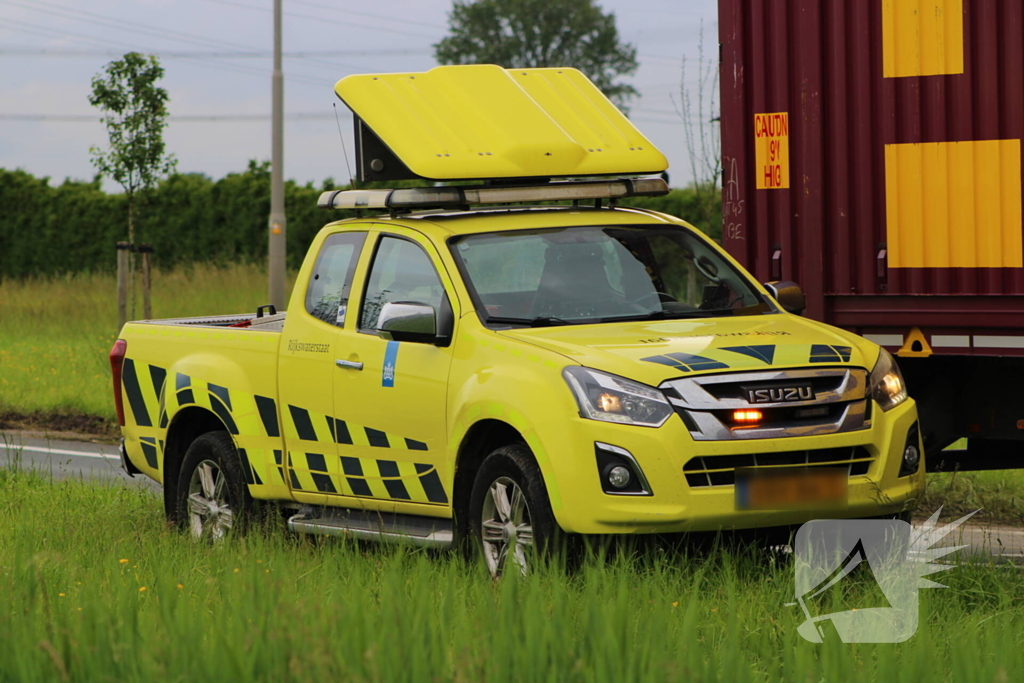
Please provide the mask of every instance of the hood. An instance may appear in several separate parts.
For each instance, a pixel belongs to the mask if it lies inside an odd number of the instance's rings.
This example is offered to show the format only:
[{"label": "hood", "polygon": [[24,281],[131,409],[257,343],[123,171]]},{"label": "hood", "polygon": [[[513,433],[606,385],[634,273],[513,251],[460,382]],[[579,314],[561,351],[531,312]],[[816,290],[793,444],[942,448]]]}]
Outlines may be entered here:
[{"label": "hood", "polygon": [[629,322],[504,330],[500,334],[562,354],[575,363],[634,379],[652,385],[684,375],[823,365],[847,365],[871,369],[878,356],[878,346],[864,339],[840,329],[793,315],[771,315],[663,321]]}]

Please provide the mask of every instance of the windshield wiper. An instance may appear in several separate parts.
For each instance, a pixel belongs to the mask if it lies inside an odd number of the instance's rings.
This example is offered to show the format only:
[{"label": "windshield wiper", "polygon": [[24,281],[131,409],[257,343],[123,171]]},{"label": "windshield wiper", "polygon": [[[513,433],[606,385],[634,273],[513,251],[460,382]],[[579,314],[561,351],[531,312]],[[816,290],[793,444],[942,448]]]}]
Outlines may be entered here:
[{"label": "windshield wiper", "polygon": [[662,320],[677,319],[698,318],[715,317],[715,313],[720,313],[727,309],[720,309],[712,311],[675,311],[659,310],[644,314],[609,317],[603,318],[599,321],[603,323],[627,321]]},{"label": "windshield wiper", "polygon": [[486,319],[486,323],[509,324],[516,324],[525,325],[531,327],[544,327],[558,325],[566,325],[575,324],[557,317],[549,316],[530,318],[503,317],[497,316],[490,316]]}]

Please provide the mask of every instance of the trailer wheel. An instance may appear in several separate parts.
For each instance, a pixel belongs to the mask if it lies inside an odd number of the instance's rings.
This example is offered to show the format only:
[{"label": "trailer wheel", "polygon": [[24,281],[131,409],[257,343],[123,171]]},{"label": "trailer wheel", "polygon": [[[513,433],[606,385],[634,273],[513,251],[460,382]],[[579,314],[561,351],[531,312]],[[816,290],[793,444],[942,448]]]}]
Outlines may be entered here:
[{"label": "trailer wheel", "polygon": [[482,554],[488,570],[494,579],[509,571],[517,571],[526,576],[541,554],[551,546],[559,531],[553,515],[541,473],[526,444],[519,443],[499,447],[485,459],[476,476],[470,499],[469,515],[471,542]]},{"label": "trailer wheel", "polygon": [[255,505],[243,478],[240,462],[231,436],[225,431],[204,433],[193,441],[186,452],[181,468],[177,491],[177,506],[179,525],[195,539],[218,541],[231,531],[243,531]]}]

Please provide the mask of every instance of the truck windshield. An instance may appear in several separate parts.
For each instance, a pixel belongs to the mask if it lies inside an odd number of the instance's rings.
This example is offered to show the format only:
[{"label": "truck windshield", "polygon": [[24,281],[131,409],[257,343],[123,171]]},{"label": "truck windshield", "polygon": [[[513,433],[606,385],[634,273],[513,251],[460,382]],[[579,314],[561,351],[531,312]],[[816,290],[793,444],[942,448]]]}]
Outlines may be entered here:
[{"label": "truck windshield", "polygon": [[746,278],[717,251],[683,227],[660,225],[619,227],[577,227],[478,234],[454,238],[450,247],[473,295],[481,317],[487,324],[541,326],[639,320],[755,315],[778,312],[759,295]]}]

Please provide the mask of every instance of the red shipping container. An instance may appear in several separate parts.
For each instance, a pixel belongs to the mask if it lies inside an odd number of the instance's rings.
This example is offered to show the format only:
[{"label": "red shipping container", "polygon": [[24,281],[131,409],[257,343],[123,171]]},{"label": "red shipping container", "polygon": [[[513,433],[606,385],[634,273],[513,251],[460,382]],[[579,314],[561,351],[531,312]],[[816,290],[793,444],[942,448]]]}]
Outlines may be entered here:
[{"label": "red shipping container", "polygon": [[[927,421],[956,420],[955,430],[931,429],[930,452],[957,436],[1024,439],[1024,399],[992,389],[989,383],[1010,378],[1024,382],[1024,234],[1022,227],[1021,140],[1024,136],[1024,3],[1019,0],[719,0],[723,182],[724,246],[761,280],[796,280],[807,294],[809,316],[860,333],[906,358],[900,362]],[[971,410],[954,406],[949,393],[995,394],[999,401]],[[931,376],[945,373],[961,376],[940,386]],[[1024,465],[1024,444],[1016,458]]]}]

